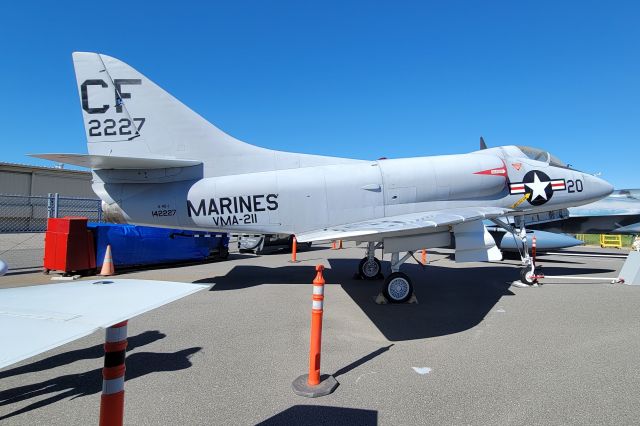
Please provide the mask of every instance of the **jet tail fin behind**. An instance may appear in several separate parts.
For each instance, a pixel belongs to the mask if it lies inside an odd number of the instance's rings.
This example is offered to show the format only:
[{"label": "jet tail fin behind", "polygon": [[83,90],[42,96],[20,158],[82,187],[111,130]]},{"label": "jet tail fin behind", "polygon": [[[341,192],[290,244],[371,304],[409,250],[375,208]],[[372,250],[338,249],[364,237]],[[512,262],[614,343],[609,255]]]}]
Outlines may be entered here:
[{"label": "jet tail fin behind", "polygon": [[482,136],[480,138],[480,150],[484,150],[488,148]]}]

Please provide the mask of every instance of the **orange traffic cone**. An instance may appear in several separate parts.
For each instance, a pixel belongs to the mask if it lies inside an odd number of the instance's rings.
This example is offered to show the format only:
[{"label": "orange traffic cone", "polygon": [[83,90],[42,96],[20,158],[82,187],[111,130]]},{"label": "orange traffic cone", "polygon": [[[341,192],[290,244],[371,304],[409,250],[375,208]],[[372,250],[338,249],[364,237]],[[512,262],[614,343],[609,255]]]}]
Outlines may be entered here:
[{"label": "orange traffic cone", "polygon": [[114,275],[115,271],[114,270],[114,266],[112,258],[111,246],[107,244],[107,246],[103,262],[101,271],[99,275],[102,276],[109,276]]}]

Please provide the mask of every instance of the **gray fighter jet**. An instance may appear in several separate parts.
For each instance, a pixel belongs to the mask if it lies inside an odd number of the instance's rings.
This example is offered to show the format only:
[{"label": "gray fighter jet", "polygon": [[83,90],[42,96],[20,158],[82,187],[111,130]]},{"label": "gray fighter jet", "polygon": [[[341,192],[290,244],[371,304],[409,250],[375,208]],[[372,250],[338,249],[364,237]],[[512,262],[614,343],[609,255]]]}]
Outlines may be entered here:
[{"label": "gray fighter jet", "polygon": [[[575,170],[544,150],[520,146],[502,146],[464,154],[370,161],[276,151],[247,144],[227,135],[184,105],[140,73],[118,59],[97,53],[74,53],[73,58],[88,143],[89,154],[41,154],[36,157],[92,168],[94,192],[102,199],[106,215],[117,222],[176,228],[216,230],[235,233],[295,234],[300,242],[342,239],[365,243],[366,254],[359,264],[358,273],[366,279],[379,277],[382,265],[375,255],[377,248],[391,254],[391,273],[386,277],[383,293],[390,302],[404,302],[411,297],[413,290],[411,278],[400,271],[400,266],[419,249],[454,245],[457,262],[500,260],[501,254],[482,222],[486,218],[525,239],[527,234],[500,219],[505,216],[553,211],[592,202],[610,194],[613,189],[609,183],[595,176]],[[532,262],[527,262],[520,274],[534,274]]]}]

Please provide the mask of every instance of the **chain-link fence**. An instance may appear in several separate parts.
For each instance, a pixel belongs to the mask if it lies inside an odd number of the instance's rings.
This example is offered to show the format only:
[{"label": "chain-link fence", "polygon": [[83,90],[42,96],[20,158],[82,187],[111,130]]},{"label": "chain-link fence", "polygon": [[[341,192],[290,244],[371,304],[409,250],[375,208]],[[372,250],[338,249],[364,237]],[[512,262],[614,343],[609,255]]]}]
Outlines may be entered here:
[{"label": "chain-link fence", "polygon": [[10,270],[15,270],[41,267],[44,248],[44,235],[47,225],[47,218],[54,217],[77,216],[87,217],[89,221],[102,222],[101,200],[96,199],[65,197],[54,194],[43,196],[0,195],[0,256],[9,266]]},{"label": "chain-link fence", "polygon": [[86,217],[91,221],[102,222],[102,216],[101,201],[97,199],[62,197],[57,194],[50,194],[46,196],[36,196],[4,195],[0,194],[0,233],[46,232],[47,218],[53,217],[78,216]]}]

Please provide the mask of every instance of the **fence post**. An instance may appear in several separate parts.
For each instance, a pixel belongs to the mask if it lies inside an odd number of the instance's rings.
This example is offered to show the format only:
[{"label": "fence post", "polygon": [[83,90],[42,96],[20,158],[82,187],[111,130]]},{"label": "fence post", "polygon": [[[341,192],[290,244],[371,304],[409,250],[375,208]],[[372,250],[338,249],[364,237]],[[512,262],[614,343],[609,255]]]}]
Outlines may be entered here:
[{"label": "fence post", "polygon": [[58,218],[59,199],[59,193],[55,193],[54,196],[54,208],[53,210],[54,216],[52,217],[57,218]]},{"label": "fence post", "polygon": [[52,193],[48,193],[47,196],[47,218],[52,218],[53,216],[53,195]]}]

